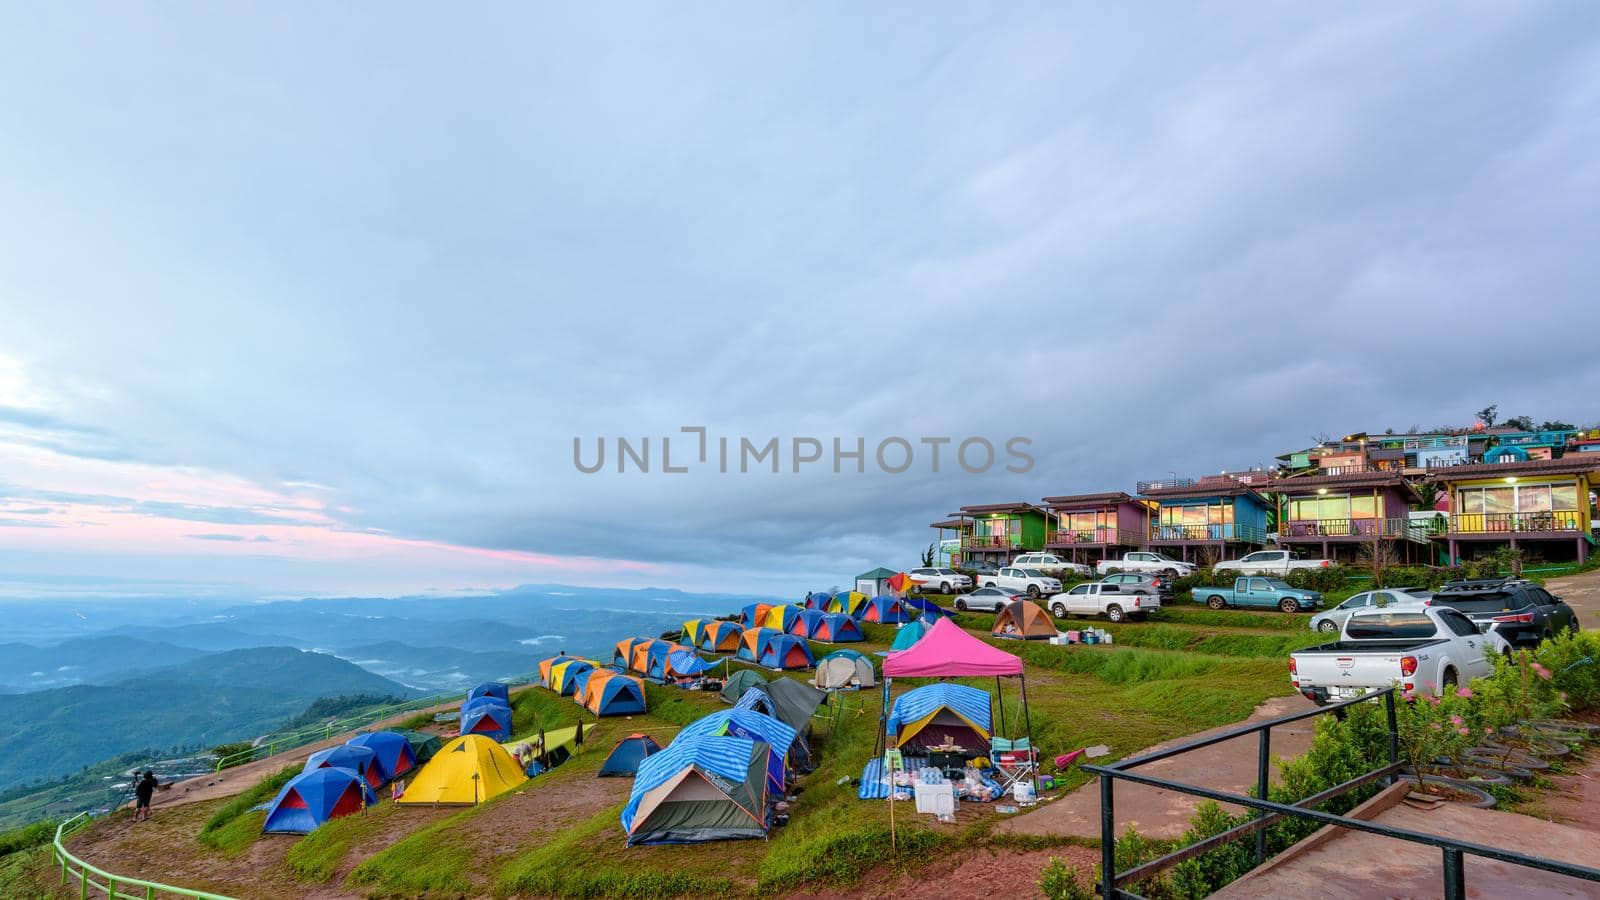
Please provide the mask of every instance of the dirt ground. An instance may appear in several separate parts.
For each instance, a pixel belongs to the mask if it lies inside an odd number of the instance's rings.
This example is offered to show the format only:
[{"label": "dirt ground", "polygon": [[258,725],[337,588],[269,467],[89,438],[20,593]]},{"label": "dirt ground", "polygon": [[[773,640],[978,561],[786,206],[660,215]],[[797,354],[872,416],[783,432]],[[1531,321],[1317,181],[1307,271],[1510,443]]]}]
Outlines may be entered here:
[{"label": "dirt ground", "polygon": [[[1139,771],[1210,788],[1243,792],[1255,784],[1257,776],[1257,737],[1251,734],[1142,767]],[[1123,833],[1130,825],[1149,838],[1174,838],[1183,834],[1200,799],[1191,795],[1122,782],[1116,786],[1114,800],[1117,833]],[[1098,778],[1065,797],[1003,823],[995,829],[1001,834],[1100,837],[1100,790]],[[1271,751],[1274,756],[1292,758],[1309,748],[1314,732],[1314,720],[1305,720],[1272,729]],[[1261,720],[1313,709],[1313,703],[1298,695],[1270,699],[1255,710],[1249,720]],[[1141,751],[1147,752],[1239,727],[1237,722]]]},{"label": "dirt ground", "polygon": [[979,848],[963,854],[959,853],[904,874],[872,873],[853,889],[841,892],[836,890],[823,894],[801,894],[793,897],[808,900],[824,900],[828,898],[940,898],[944,900],[986,900],[997,897],[1040,897],[1037,881],[1052,857],[1059,858],[1080,872],[1093,872],[1098,862],[1098,851],[1078,846],[1063,846],[1046,850],[1019,850]]},{"label": "dirt ground", "polygon": [[1562,578],[1550,579],[1545,586],[1553,593],[1562,598],[1576,612],[1581,626],[1587,629],[1600,628],[1600,569]]}]

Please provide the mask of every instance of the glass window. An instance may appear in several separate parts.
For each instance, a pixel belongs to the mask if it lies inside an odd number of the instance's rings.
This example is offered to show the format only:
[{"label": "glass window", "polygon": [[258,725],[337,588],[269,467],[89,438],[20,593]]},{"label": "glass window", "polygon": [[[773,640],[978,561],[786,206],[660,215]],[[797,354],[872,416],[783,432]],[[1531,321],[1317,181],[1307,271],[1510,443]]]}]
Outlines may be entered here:
[{"label": "glass window", "polygon": [[1378,498],[1370,495],[1364,496],[1353,496],[1349,498],[1350,513],[1349,518],[1356,519],[1374,519],[1378,517]]},{"label": "glass window", "polygon": [[1381,639],[1426,638],[1435,636],[1437,628],[1427,615],[1418,613],[1371,613],[1352,617],[1346,627],[1346,635],[1352,639]]},{"label": "glass window", "polygon": [[1524,513],[1541,513],[1551,511],[1551,491],[1549,485],[1532,485],[1521,487],[1517,491],[1517,511]]},{"label": "glass window", "polygon": [[1478,629],[1472,621],[1460,613],[1452,610],[1441,610],[1440,618],[1456,635],[1463,636],[1478,634]]},{"label": "glass window", "polygon": [[1070,590],[1068,594],[1075,595],[1084,595],[1088,593],[1088,585],[1078,585]]},{"label": "glass window", "polygon": [[1483,489],[1484,505],[1483,511],[1487,514],[1507,514],[1514,511],[1514,499],[1515,489],[1509,486],[1488,488]]},{"label": "glass window", "polygon": [[1460,495],[1462,508],[1460,513],[1467,514],[1482,514],[1484,510],[1484,494],[1482,489],[1478,488],[1461,489]]},{"label": "glass window", "polygon": [[1337,607],[1339,610],[1349,610],[1364,607],[1369,602],[1370,594],[1362,593],[1353,596]]},{"label": "glass window", "polygon": [[1578,509],[1576,484],[1560,484],[1550,486],[1551,496],[1551,509],[1561,511],[1574,511]]}]

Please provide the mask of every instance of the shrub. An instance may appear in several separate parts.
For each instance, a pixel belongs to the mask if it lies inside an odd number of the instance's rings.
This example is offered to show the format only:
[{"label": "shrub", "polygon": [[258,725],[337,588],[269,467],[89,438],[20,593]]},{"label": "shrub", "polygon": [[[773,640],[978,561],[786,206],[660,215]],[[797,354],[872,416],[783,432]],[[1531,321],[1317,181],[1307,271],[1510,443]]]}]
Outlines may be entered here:
[{"label": "shrub", "polygon": [[1536,660],[1552,673],[1551,686],[1556,693],[1554,699],[1576,712],[1600,709],[1600,632],[1584,631],[1576,633],[1563,632],[1541,644],[1535,653]]},{"label": "shrub", "polygon": [[55,820],[41,820],[0,833],[0,857],[26,850],[52,842],[59,823]]},{"label": "shrub", "polygon": [[210,753],[216,756],[222,768],[229,768],[249,762],[253,759],[253,754],[249,753],[255,746],[251,741],[240,741],[217,745],[210,749]]},{"label": "shrub", "polygon": [[1353,574],[1351,567],[1340,565],[1334,565],[1320,568],[1291,570],[1284,579],[1291,587],[1328,593],[1343,589]]},{"label": "shrub", "polygon": [[1093,882],[1085,884],[1078,870],[1056,857],[1051,857],[1036,883],[1041,894],[1049,900],[1094,900],[1098,895]]},{"label": "shrub", "polygon": [[1401,752],[1422,783],[1426,787],[1426,770],[1438,758],[1453,758],[1472,743],[1473,727],[1469,721],[1470,710],[1468,699],[1477,695],[1469,689],[1446,693],[1442,696],[1408,697],[1397,706],[1397,726]]}]

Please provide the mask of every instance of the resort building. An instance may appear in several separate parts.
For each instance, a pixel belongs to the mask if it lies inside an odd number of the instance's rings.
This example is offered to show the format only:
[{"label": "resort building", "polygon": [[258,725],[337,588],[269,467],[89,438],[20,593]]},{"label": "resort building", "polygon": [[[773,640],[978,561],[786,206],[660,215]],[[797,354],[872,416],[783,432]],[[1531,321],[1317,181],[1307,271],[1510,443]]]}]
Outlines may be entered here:
[{"label": "resort building", "polygon": [[1502,546],[1524,549],[1543,558],[1585,561],[1595,540],[1591,531],[1592,491],[1600,475],[1600,454],[1574,453],[1561,458],[1454,466],[1434,472],[1429,479],[1448,489],[1450,514],[1444,536],[1451,562],[1484,554]]},{"label": "resort building", "polygon": [[1150,534],[1149,546],[1170,551],[1187,560],[1211,556],[1223,560],[1266,544],[1271,504],[1261,493],[1272,480],[1266,472],[1249,472],[1138,483],[1137,489],[1141,498],[1158,504]]},{"label": "resort building", "polygon": [[953,521],[959,535],[960,561],[981,560],[1001,565],[1008,563],[1017,553],[1043,550],[1047,529],[1047,514],[1045,510],[1024,502],[964,506],[950,515],[950,519],[934,525],[942,529]]},{"label": "resort building", "polygon": [[1364,545],[1371,554],[1373,541],[1392,543],[1394,562],[1426,562],[1429,557],[1429,529],[1412,521],[1411,507],[1422,500],[1411,484],[1398,470],[1368,468],[1341,474],[1312,475],[1274,480],[1270,490],[1278,497],[1277,533],[1280,546],[1313,550],[1323,558],[1352,563],[1360,557]]},{"label": "resort building", "polygon": [[1155,517],[1156,503],[1136,498],[1124,492],[1101,493],[1047,497],[1042,500],[1049,516],[1044,549],[1055,551],[1075,562],[1095,562],[1108,557],[1119,556],[1127,550],[1148,546]]}]

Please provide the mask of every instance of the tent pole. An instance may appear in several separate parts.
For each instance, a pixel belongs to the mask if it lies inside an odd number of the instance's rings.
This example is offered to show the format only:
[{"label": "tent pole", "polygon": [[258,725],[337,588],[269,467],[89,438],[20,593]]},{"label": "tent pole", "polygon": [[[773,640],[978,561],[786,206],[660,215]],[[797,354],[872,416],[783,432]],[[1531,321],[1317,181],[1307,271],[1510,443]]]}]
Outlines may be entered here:
[{"label": "tent pole", "polygon": [[996,688],[995,696],[999,715],[1000,732],[1008,737],[1009,735],[1006,728],[1003,695],[1001,681],[1001,677],[997,674],[995,678]]},{"label": "tent pole", "polygon": [[[1031,719],[1029,712],[1026,689],[1026,679],[1025,672],[1019,676],[1021,683],[1021,696],[1026,735],[1028,739],[1030,755],[1036,752],[1032,739],[1031,728]],[[1038,765],[1035,761],[1030,767],[1035,798],[1038,796]]]}]

